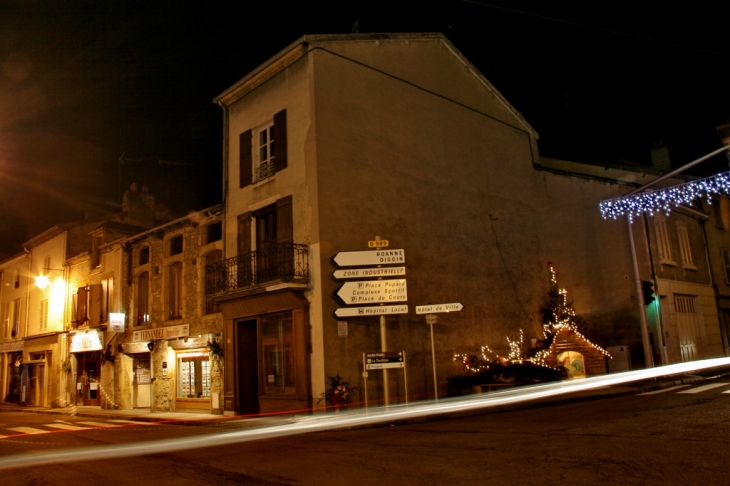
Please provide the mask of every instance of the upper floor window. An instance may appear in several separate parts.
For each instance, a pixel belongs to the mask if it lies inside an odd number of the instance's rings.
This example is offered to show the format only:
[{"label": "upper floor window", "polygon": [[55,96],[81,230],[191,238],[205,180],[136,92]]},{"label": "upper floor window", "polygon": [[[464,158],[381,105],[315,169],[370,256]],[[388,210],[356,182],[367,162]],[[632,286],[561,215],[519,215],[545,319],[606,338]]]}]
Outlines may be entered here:
[{"label": "upper floor window", "polygon": [[108,322],[109,314],[112,310],[113,288],[113,278],[102,279],[101,288],[102,294],[101,299],[100,318],[100,322]]},{"label": "upper floor window", "polygon": [[178,235],[169,239],[169,256],[177,255],[183,252],[183,239],[182,235]]},{"label": "upper floor window", "polygon": [[168,266],[168,299],[167,303],[168,319],[178,319],[182,317],[182,262],[175,262]]},{"label": "upper floor window", "polygon": [[[215,263],[222,260],[223,255],[221,250],[214,250],[205,255],[205,263],[206,267]],[[218,312],[218,307],[211,297],[206,297],[205,309],[205,313],[208,314]],[[212,283],[207,279],[206,280],[206,284]]]},{"label": "upper floor window", "polygon": [[72,323],[76,327],[83,325],[89,321],[88,317],[89,299],[89,289],[86,287],[79,287],[73,297]]},{"label": "upper floor window", "polygon": [[286,109],[274,114],[273,120],[255,129],[250,129],[240,134],[239,139],[239,164],[240,184],[241,188],[265,179],[286,168],[287,164],[287,136]]},{"label": "upper floor window", "polygon": [[14,278],[14,288],[16,288],[16,289],[20,287],[20,272],[17,268],[15,271]]},{"label": "upper floor window", "polygon": [[139,326],[148,324],[150,319],[149,312],[149,272],[142,272],[136,277],[135,296],[135,325]]},{"label": "upper floor window", "polygon": [[675,265],[675,263],[672,259],[671,244],[670,246],[669,234],[667,229],[666,218],[661,215],[655,215],[655,225],[659,260],[661,264]]},{"label": "upper floor window", "polygon": [[5,338],[12,338],[19,337],[20,315],[20,298],[3,303],[2,307],[3,319],[3,334]]},{"label": "upper floor window", "polygon": [[681,257],[683,268],[696,270],[698,268],[693,263],[693,258],[691,250],[690,241],[686,224],[682,221],[677,221],[677,231],[679,243]]},{"label": "upper floor window", "polygon": [[100,248],[103,244],[103,236],[97,235],[92,237],[92,244],[91,263],[92,269],[101,265],[101,257]]},{"label": "upper floor window", "polygon": [[150,262],[150,250],[149,246],[145,246],[138,249],[138,260],[137,265],[139,266],[147,264]]},{"label": "upper floor window", "polygon": [[47,330],[48,321],[49,299],[44,299],[40,301],[39,316],[39,329],[42,333]]},{"label": "upper floor window", "polygon": [[205,240],[204,244],[208,244],[222,239],[222,222],[219,221],[205,226]]},{"label": "upper floor window", "polygon": [[721,250],[725,272],[725,279],[726,283],[730,285],[730,251],[727,249],[721,249]]}]

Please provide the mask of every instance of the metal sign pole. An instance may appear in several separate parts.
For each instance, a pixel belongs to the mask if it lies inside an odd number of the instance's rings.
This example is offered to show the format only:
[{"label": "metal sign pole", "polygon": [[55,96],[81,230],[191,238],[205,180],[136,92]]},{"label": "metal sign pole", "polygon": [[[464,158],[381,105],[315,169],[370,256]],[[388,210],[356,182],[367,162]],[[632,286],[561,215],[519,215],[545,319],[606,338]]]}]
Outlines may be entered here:
[{"label": "metal sign pole", "polygon": [[364,392],[365,408],[367,412],[368,406],[368,395],[367,384],[368,372],[366,368],[366,359],[364,351],[362,354],[363,370]]},{"label": "metal sign pole", "polygon": [[[381,350],[383,353],[387,352],[386,320],[384,315],[380,315]],[[389,407],[389,389],[388,374],[388,370],[386,367],[383,371],[383,382],[384,405]]]},{"label": "metal sign pole", "polygon": [[407,365],[406,352],[407,351],[403,350],[403,367],[404,377],[405,395],[405,399],[406,405],[408,402],[408,392],[407,371]]},{"label": "metal sign pole", "polygon": [[439,400],[438,399],[438,385],[436,369],[435,347],[434,340],[433,325],[437,320],[437,316],[432,314],[426,315],[426,320],[430,327],[431,344],[432,358],[433,371],[434,385],[434,393],[435,401]]}]

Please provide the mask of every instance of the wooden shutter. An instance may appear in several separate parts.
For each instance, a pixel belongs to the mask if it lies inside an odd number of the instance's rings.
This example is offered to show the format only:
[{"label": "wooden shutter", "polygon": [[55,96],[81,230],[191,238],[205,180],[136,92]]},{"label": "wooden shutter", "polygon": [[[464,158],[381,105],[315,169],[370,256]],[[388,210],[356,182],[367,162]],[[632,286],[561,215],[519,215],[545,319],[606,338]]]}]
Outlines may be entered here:
[{"label": "wooden shutter", "polygon": [[276,234],[278,243],[293,242],[293,232],[292,209],[292,196],[288,196],[277,201],[276,206]]},{"label": "wooden shutter", "polygon": [[240,163],[239,162],[240,182],[240,187],[242,188],[252,184],[252,130],[250,129],[240,134],[239,139]]},{"label": "wooden shutter", "polygon": [[238,216],[237,255],[241,255],[249,253],[251,250],[251,213],[247,212]]},{"label": "wooden shutter", "polygon": [[288,164],[287,157],[287,133],[286,110],[282,110],[274,115],[274,152],[275,156],[274,161],[276,173],[286,168]]}]

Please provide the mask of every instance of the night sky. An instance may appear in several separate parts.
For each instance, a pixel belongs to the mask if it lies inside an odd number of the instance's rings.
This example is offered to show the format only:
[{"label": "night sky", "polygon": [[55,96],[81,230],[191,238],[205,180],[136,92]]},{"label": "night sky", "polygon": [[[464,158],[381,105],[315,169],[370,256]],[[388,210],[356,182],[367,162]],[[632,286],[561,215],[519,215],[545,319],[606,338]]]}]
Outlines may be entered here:
[{"label": "night sky", "polygon": [[[730,121],[730,36],[724,12],[704,5],[637,10],[636,3],[556,7],[549,2],[497,2],[456,1],[408,2],[362,2],[316,3],[273,0],[267,2],[163,1],[144,2],[37,0],[0,0],[0,259],[19,252],[23,242],[58,223],[81,219],[86,211],[108,212],[119,209],[119,195],[132,181],[147,185],[159,201],[181,214],[221,202],[222,112],[211,100],[264,61],[304,34],[391,32],[442,32],[490,80],[540,134],[540,155],[601,164],[650,165],[650,149],[659,142],[668,145],[674,166],[680,166],[721,146],[714,126]],[[699,166],[697,174],[706,175],[727,169],[727,159],[719,158]]]}]

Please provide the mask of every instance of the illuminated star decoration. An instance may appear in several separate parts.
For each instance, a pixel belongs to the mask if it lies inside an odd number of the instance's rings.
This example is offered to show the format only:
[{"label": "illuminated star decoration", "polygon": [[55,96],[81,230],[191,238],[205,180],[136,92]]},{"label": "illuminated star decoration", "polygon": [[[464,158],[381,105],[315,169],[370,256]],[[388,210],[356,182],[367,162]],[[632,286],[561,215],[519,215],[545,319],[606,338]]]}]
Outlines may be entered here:
[{"label": "illuminated star decoration", "polygon": [[668,215],[672,208],[682,204],[692,205],[692,201],[701,197],[706,197],[710,205],[712,195],[730,195],[730,172],[725,172],[707,178],[701,179],[662,189],[607,200],[599,202],[599,208],[604,219],[616,219],[620,216],[626,215],[631,223],[635,217],[645,213],[652,215],[656,212],[663,212]]}]

